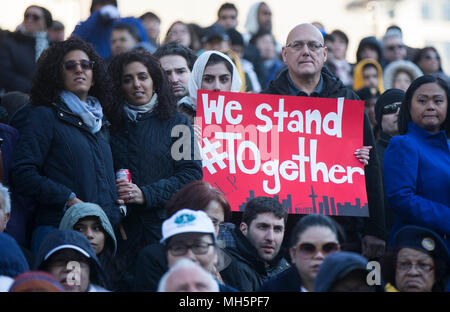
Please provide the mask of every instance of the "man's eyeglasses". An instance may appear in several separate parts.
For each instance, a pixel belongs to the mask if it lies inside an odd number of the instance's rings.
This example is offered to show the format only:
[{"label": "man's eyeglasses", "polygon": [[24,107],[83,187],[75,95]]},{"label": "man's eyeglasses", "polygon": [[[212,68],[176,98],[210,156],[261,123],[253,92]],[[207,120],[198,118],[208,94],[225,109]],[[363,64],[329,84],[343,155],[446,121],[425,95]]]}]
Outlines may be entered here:
[{"label": "man's eyeglasses", "polygon": [[197,243],[195,244],[190,245],[180,244],[175,244],[168,246],[168,249],[172,256],[181,256],[185,255],[188,251],[190,249],[196,255],[203,255],[207,253],[209,249],[210,246],[214,246],[216,244],[212,243]]},{"label": "man's eyeglasses", "polygon": [[434,266],[431,264],[419,262],[420,263],[404,262],[399,262],[396,264],[396,268],[400,271],[404,272],[408,272],[413,266],[419,271],[423,273],[428,273],[434,270]]},{"label": "man's eyeglasses", "polygon": [[315,245],[311,243],[302,243],[296,248],[303,257],[308,258],[313,256],[320,251],[325,255],[327,255],[331,253],[336,252],[340,250],[340,247],[338,243],[334,242],[330,242],[322,245],[320,247]]},{"label": "man's eyeglasses", "polygon": [[26,13],[24,16],[24,18],[25,20],[29,18],[31,18],[34,20],[32,21],[37,21],[41,19],[41,16],[37,15],[38,14]]},{"label": "man's eyeglasses", "polygon": [[311,52],[315,52],[324,47],[324,45],[319,42],[315,41],[310,41],[306,42],[302,41],[294,41],[290,43],[285,46],[294,49],[292,50],[298,51],[302,50],[305,45],[306,45]]},{"label": "man's eyeglasses", "polygon": [[390,51],[393,51],[397,49],[403,49],[405,46],[401,44],[397,45],[386,46],[386,49]]},{"label": "man's eyeglasses", "polygon": [[79,62],[71,60],[70,61],[66,61],[63,65],[65,70],[67,71],[71,71],[75,69],[77,66],[78,64],[84,70],[92,70],[94,65],[94,63],[93,61],[83,60],[79,61]]},{"label": "man's eyeglasses", "polygon": [[387,105],[383,107],[383,114],[392,114],[397,112],[401,105],[401,103],[394,103]]}]

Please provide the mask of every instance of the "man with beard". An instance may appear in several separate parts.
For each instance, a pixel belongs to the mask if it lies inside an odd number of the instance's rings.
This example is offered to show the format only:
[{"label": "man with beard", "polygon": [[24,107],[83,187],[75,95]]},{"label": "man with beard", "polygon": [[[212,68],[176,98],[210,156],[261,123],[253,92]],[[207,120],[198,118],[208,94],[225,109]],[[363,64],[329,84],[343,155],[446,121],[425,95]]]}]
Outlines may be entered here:
[{"label": "man with beard", "polygon": [[288,268],[289,264],[283,256],[283,252],[280,252],[285,230],[288,214],[287,212],[276,199],[268,197],[257,197],[250,200],[246,205],[242,216],[242,220],[239,227],[235,227],[232,233],[235,242],[235,246],[228,246],[225,250],[232,258],[233,267],[222,273],[222,277],[226,285],[231,286],[241,291],[250,292],[256,291],[265,281]]}]

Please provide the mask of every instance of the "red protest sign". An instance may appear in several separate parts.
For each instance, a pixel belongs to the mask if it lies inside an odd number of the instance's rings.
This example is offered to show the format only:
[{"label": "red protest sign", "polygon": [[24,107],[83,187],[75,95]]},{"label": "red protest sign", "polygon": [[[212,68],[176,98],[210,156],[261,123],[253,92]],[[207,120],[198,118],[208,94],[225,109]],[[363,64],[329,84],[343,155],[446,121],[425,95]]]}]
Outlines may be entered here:
[{"label": "red protest sign", "polygon": [[196,124],[202,128],[202,139],[200,143],[203,167],[204,179],[225,193],[233,211],[242,211],[248,199],[259,196],[269,196],[277,198],[290,213],[305,214],[317,213],[329,215],[368,216],[368,208],[363,164],[354,156],[355,150],[363,146],[363,113],[364,107],[362,101],[274,95],[219,92],[198,90]]}]

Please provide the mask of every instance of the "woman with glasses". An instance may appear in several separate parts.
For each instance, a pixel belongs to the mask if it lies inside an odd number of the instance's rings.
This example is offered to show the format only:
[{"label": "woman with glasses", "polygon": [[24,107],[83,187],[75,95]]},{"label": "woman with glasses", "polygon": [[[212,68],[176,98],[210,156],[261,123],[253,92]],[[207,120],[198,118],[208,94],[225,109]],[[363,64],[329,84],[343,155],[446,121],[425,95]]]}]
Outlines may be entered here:
[{"label": "woman with glasses", "polygon": [[413,60],[414,63],[421,69],[424,74],[428,74],[433,75],[442,79],[450,85],[450,77],[443,72],[441,61],[441,58],[436,48],[430,46],[422,49],[418,51]]},{"label": "woman with glasses", "polygon": [[300,219],[293,229],[291,235],[291,240],[289,252],[291,258],[292,266],[272,279],[264,283],[258,291],[265,292],[310,292],[314,290],[314,282],[320,266],[326,257],[332,253],[340,251],[340,240],[342,240],[342,231],[338,225],[330,218],[326,216],[316,214],[306,216]]},{"label": "woman with glasses", "polygon": [[13,188],[19,194],[32,197],[37,203],[35,227],[32,239],[32,249],[34,253],[47,233],[56,229],[66,210],[75,203],[84,201],[95,203],[101,206],[114,227],[118,225],[120,216],[119,210],[116,204],[117,196],[114,175],[112,156],[108,140],[108,120],[111,116],[111,96],[109,80],[101,59],[90,45],[80,39],[72,38],[65,41],[53,44],[39,59],[31,91],[30,100],[33,107],[27,125],[23,131],[15,153],[14,163],[10,174]]},{"label": "woman with glasses", "polygon": [[450,92],[446,83],[439,78],[429,75],[425,75],[413,81],[406,92],[398,117],[399,135],[391,139],[384,155],[384,175],[385,193],[389,206],[395,214],[395,219],[392,234],[395,234],[403,225],[414,225],[426,227],[438,233],[450,247],[450,149],[448,141],[448,136],[450,129],[450,122],[448,105]]},{"label": "woman with glasses", "polygon": [[22,24],[18,26],[16,31],[7,34],[0,44],[0,90],[3,89],[7,92],[12,91],[19,91],[29,93],[31,88],[33,74],[35,70],[37,60],[41,54],[49,45],[49,41],[46,30],[52,25],[52,15],[48,10],[39,6],[33,5],[28,7],[25,11]]},{"label": "woman with glasses", "polygon": [[[174,214],[163,223],[162,228],[162,237],[161,242],[165,246],[168,268],[172,267],[181,259],[187,258],[200,265],[201,267],[215,276],[216,267],[218,262],[217,240],[216,231],[210,217],[204,212],[200,210],[182,209]],[[236,291],[236,289],[224,285],[218,281],[220,291]]]},{"label": "woman with glasses", "polygon": [[398,231],[394,238],[390,249],[385,255],[382,262],[381,271],[385,285],[385,291],[390,292],[444,292],[450,273],[450,253],[445,243],[437,233],[426,228],[415,226],[405,226]]}]

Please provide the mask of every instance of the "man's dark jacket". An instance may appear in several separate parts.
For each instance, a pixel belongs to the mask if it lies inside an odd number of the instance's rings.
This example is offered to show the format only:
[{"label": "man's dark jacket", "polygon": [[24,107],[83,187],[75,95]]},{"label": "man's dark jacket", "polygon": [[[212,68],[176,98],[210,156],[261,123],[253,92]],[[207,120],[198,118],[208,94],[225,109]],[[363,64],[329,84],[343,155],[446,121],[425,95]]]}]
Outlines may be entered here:
[{"label": "man's dark jacket", "polygon": [[260,258],[256,249],[247,239],[242,233],[239,227],[236,227],[232,233],[236,243],[236,247],[226,247],[225,252],[229,254],[233,260],[227,270],[220,273],[226,285],[231,286],[241,291],[249,292],[253,292],[259,289],[264,282],[283,271],[289,268],[289,264],[282,256],[284,253],[280,251],[276,257],[267,266],[267,262]]},{"label": "man's dark jacket", "polygon": [[[364,112],[364,118],[363,141],[364,146],[373,146],[370,152],[370,158],[369,163],[365,168],[365,178],[369,209],[370,218],[348,217],[333,217],[344,229],[347,235],[348,241],[358,245],[357,241],[364,235],[372,235],[381,239],[385,239],[385,220],[382,179],[378,156],[376,150],[374,138],[367,114]],[[336,98],[343,97],[349,100],[360,100],[356,93],[347,87],[324,66],[321,71],[323,82],[323,87],[318,97],[325,98]],[[268,88],[260,93],[268,94],[290,95],[288,84],[288,69],[285,69],[277,78],[270,83]],[[355,151],[348,151],[349,155]]]},{"label": "man's dark jacket", "polygon": [[14,192],[21,195],[29,196],[36,201],[36,225],[49,225],[58,227],[64,213],[64,207],[72,191],[82,201],[91,202],[100,205],[107,215],[113,227],[117,226],[120,220],[120,212],[116,204],[117,196],[111,151],[108,140],[108,129],[106,120],[101,130],[94,134],[90,130],[77,115],[73,114],[61,101],[50,106],[41,106],[31,109],[29,122],[21,133],[14,156],[13,165],[10,172],[10,181]]}]

